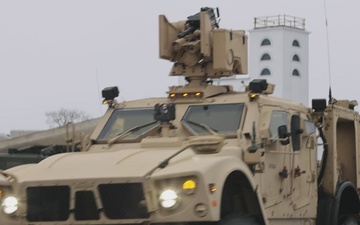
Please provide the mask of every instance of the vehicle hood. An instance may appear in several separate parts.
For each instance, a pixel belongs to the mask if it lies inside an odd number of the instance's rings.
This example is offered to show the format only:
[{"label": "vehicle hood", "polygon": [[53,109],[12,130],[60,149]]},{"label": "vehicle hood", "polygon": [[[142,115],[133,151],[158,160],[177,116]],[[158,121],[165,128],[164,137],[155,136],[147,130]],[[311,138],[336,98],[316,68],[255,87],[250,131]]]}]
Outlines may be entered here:
[{"label": "vehicle hood", "polygon": [[[179,150],[181,148],[169,148],[163,149],[148,148],[144,149],[133,149],[114,151],[81,152],[75,153],[66,153],[55,155],[45,159],[37,164],[24,165],[7,170],[6,172],[14,176],[18,182],[37,181],[64,180],[89,179],[123,177],[143,177],[150,171],[156,167],[164,160]],[[190,148],[175,157],[169,163],[168,167],[186,162],[190,163],[196,155]]]}]

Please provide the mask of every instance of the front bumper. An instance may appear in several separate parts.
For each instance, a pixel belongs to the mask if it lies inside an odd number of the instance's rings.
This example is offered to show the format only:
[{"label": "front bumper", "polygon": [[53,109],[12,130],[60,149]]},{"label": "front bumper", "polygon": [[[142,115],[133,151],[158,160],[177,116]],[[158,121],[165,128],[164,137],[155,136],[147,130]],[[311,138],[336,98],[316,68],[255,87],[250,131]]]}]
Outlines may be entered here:
[{"label": "front bumper", "polygon": [[[19,208],[13,215],[7,215],[1,211],[0,214],[0,224],[13,225],[25,224],[29,225],[72,224],[128,224],[151,223],[179,222],[190,221],[211,221],[211,211],[209,202],[213,202],[208,197],[204,190],[204,186],[198,181],[198,186],[196,191],[190,195],[177,190],[181,199],[180,204],[174,209],[165,209],[161,207],[158,201],[159,195],[165,188],[170,187],[174,188],[189,176],[185,176],[180,178],[160,179],[151,181],[147,179],[143,178],[104,179],[95,181],[90,180],[62,181],[27,183],[16,185],[12,195],[17,196],[19,200]],[[213,205],[211,210],[218,210],[218,206]]]}]

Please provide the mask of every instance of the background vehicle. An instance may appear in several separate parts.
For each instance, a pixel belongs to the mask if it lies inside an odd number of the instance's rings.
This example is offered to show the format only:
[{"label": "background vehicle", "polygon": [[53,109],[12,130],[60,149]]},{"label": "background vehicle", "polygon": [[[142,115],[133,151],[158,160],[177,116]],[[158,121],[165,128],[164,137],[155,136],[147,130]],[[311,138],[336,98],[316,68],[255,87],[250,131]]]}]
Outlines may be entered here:
[{"label": "background vehicle", "polygon": [[[118,103],[115,99],[119,93],[117,87],[109,87],[102,91],[104,101],[109,107],[88,141],[83,142],[83,152],[56,154],[36,164],[24,165],[0,172],[1,208],[0,217],[1,224],[168,224],[174,223],[185,224],[199,223],[210,224],[355,224],[359,219],[359,199],[357,191],[359,186],[359,113],[353,110],[357,103],[352,101],[314,100],[312,109],[298,103],[271,96],[275,86],[263,80],[252,80],[244,93],[234,92],[230,86],[214,86],[210,79],[246,73],[247,67],[247,38],[244,31],[219,29],[216,13],[213,8],[202,8],[200,13],[188,17],[186,21],[169,23],[165,16],[160,15],[160,57],[175,62],[170,75],[184,76],[187,81],[187,85],[170,87],[167,98],[151,98]],[[323,160],[318,168],[317,151],[318,136],[317,131],[324,146]]]},{"label": "background vehicle", "polygon": [[4,170],[19,165],[39,162],[49,156],[60,153],[68,152],[81,151],[82,147],[82,140],[88,138],[93,131],[97,124],[98,119],[93,119],[77,123],[70,123],[65,126],[51,129],[50,130],[36,131],[31,132],[4,140],[0,141],[0,169]]}]

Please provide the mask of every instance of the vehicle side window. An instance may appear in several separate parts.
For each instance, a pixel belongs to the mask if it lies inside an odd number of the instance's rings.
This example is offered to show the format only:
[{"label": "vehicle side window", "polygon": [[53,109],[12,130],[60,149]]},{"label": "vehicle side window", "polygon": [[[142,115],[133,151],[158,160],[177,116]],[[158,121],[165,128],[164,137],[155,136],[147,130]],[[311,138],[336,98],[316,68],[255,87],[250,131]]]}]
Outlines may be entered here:
[{"label": "vehicle side window", "polygon": [[308,135],[315,133],[316,131],[316,127],[313,121],[308,120],[304,120],[305,129],[305,133],[303,134]]},{"label": "vehicle side window", "polygon": [[301,139],[300,141],[302,131],[300,127],[300,116],[298,115],[292,115],[291,120],[291,135],[293,150],[296,151],[300,150],[301,148],[300,143],[301,145]]},{"label": "vehicle side window", "polygon": [[285,111],[275,110],[272,113],[271,117],[270,126],[269,124],[270,135],[272,139],[274,139],[278,138],[278,127],[282,125],[284,125],[288,126],[287,118],[287,114]]}]

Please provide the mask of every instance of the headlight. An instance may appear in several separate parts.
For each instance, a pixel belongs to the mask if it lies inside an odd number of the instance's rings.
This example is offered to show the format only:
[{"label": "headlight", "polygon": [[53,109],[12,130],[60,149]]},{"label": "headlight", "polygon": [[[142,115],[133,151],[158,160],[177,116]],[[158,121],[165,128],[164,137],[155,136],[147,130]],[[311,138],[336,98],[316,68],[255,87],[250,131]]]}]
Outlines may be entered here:
[{"label": "headlight", "polygon": [[7,197],[3,200],[2,205],[4,213],[9,214],[11,214],[15,212],[18,208],[18,201],[15,197],[11,196]]},{"label": "headlight", "polygon": [[161,206],[168,209],[174,207],[178,201],[178,197],[175,191],[171,190],[166,190],[162,192],[159,198],[159,199]]}]

